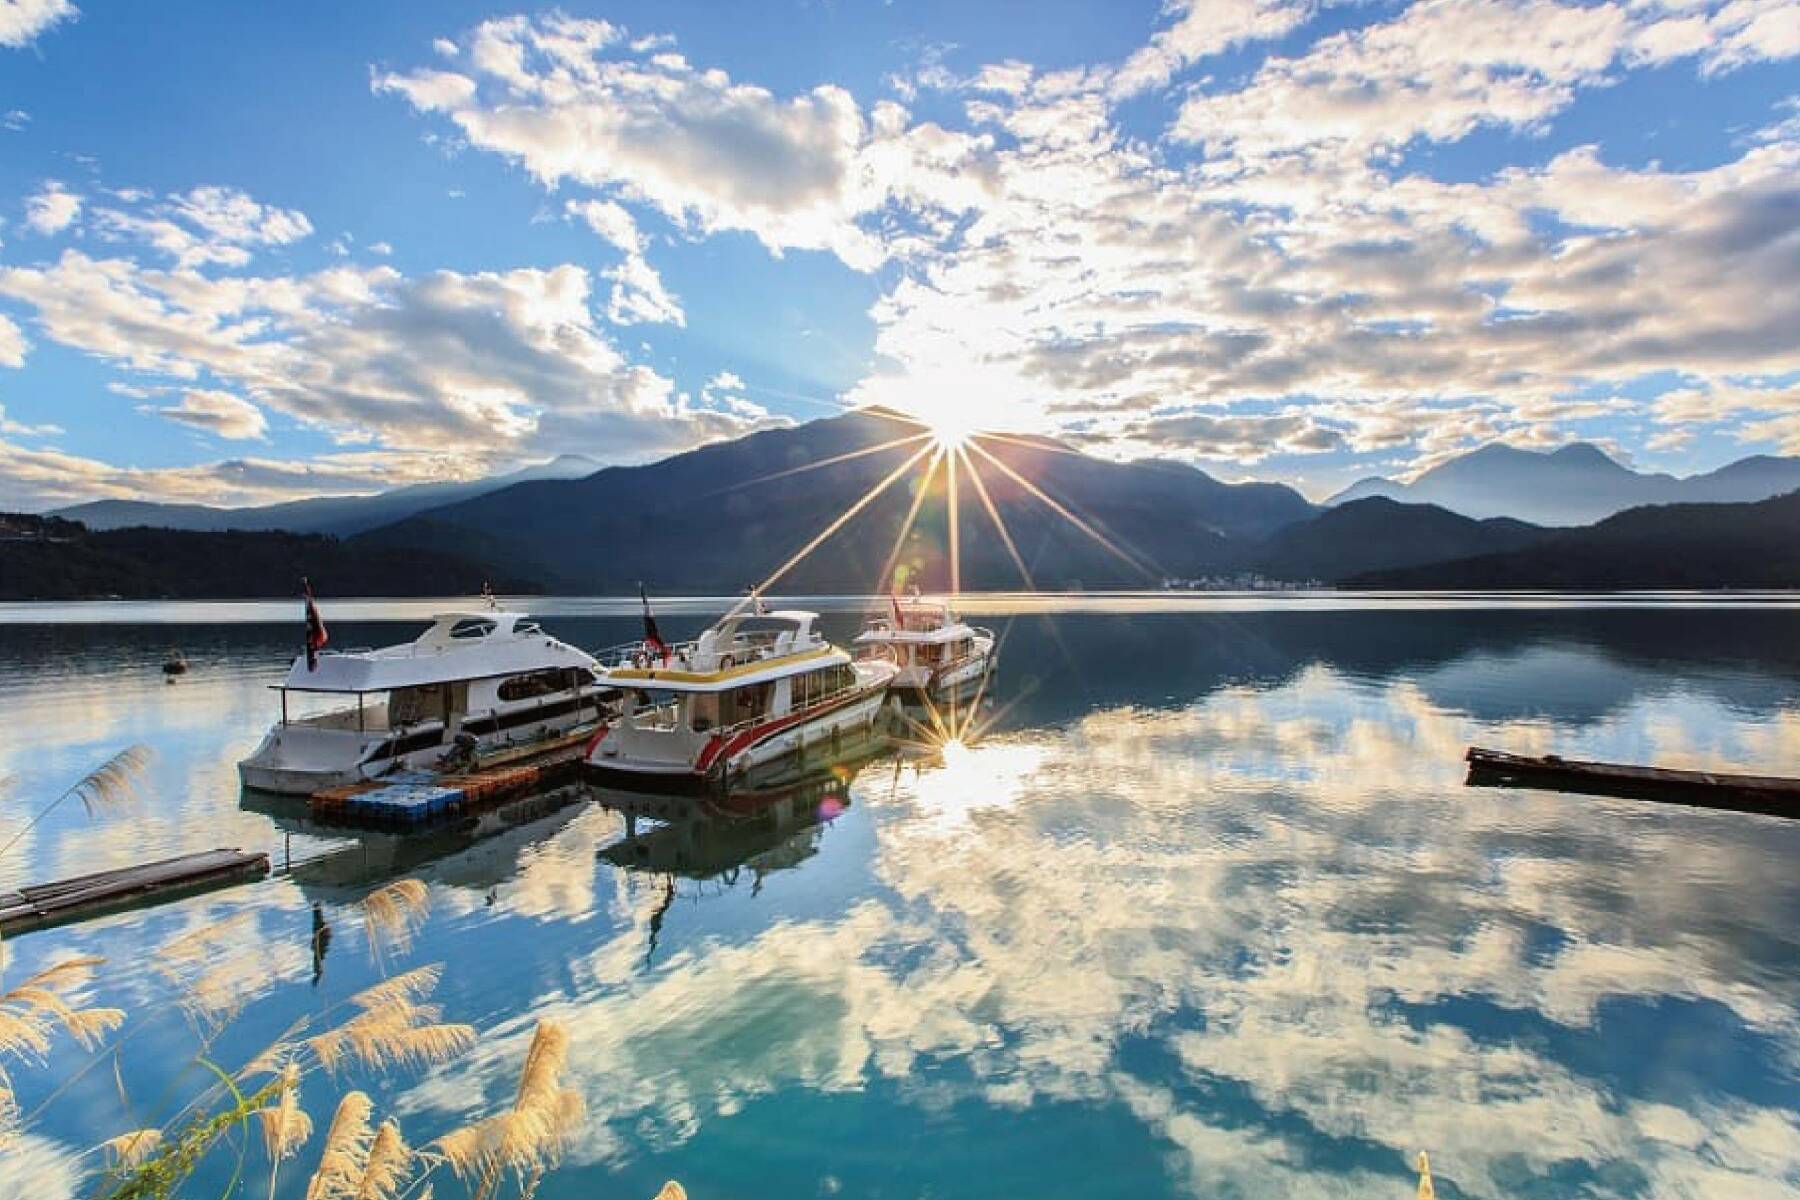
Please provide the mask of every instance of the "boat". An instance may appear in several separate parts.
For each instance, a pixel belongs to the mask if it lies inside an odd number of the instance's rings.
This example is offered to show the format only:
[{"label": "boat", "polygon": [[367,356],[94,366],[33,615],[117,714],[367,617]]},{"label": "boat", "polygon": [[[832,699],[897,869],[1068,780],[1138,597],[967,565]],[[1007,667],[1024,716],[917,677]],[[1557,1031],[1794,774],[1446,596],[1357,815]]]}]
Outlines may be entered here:
[{"label": "boat", "polygon": [[1800,779],[1673,769],[1561,758],[1555,755],[1527,756],[1471,746],[1464,756],[1469,768],[1468,786],[1525,787],[1725,809],[1800,819]]},{"label": "boat", "polygon": [[873,731],[897,667],[889,661],[859,660],[826,640],[816,627],[817,613],[783,609],[764,614],[732,613],[692,641],[670,646],[655,635],[602,653],[603,679],[622,693],[623,713],[594,741],[587,758],[590,779],[623,787],[705,791],[750,781],[752,772],[816,754],[832,754]]},{"label": "boat", "polygon": [[[298,656],[279,685],[281,715],[254,753],[237,764],[243,786],[270,792],[305,795],[382,776],[401,769],[466,771],[535,757],[589,739],[617,700],[592,656],[547,634],[524,613],[501,610],[443,612],[415,641],[373,650],[316,653]],[[289,710],[293,693],[354,697],[354,705],[296,717]]]},{"label": "boat", "polygon": [[890,661],[899,669],[890,690],[902,699],[941,705],[979,687],[997,664],[996,639],[992,631],[962,623],[947,600],[927,600],[915,597],[905,600],[892,598],[887,610],[872,617],[854,642],[863,658]]}]

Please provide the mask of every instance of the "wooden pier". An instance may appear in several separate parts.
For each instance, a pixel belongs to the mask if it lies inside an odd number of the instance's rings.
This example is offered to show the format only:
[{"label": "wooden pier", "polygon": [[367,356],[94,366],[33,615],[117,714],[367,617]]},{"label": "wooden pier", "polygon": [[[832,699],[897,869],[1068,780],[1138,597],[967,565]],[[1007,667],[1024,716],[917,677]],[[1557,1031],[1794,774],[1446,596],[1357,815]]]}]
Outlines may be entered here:
[{"label": "wooden pier", "polygon": [[0,892],[0,935],[8,936],[207,891],[267,875],[270,869],[268,855],[232,849],[216,849],[24,888],[14,892]]},{"label": "wooden pier", "polygon": [[1800,779],[1669,769],[1634,765],[1565,759],[1552,755],[1537,757],[1519,755],[1471,746],[1464,757],[1469,767],[1468,786],[1517,786],[1738,811],[1800,819]]}]

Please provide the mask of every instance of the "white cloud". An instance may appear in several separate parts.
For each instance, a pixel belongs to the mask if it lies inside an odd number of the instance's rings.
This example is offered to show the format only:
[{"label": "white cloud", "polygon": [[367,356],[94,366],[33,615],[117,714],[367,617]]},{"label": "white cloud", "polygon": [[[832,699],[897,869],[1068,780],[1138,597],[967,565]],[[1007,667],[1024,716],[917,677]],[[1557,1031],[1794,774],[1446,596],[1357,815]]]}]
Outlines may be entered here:
[{"label": "white cloud", "polygon": [[1598,84],[1626,41],[1630,20],[1617,5],[1584,6],[1545,0],[1435,0],[1408,7],[1394,20],[1320,39],[1300,59],[1269,59],[1241,91],[1198,93],[1184,102],[1173,131],[1176,136],[1243,154],[1293,150],[1316,145],[1344,144],[1359,152],[1402,146],[1416,137],[1439,141],[1458,139],[1484,123],[1528,128],[1568,105],[1578,86]]},{"label": "white cloud", "polygon": [[578,201],[570,200],[566,205],[566,211],[570,216],[580,218],[598,235],[627,254],[641,254],[645,245],[643,237],[630,213],[617,202],[596,200]]},{"label": "white cloud", "polygon": [[0,47],[17,49],[30,45],[38,36],[59,23],[74,19],[78,14],[77,8],[67,0],[4,0],[0,5]]},{"label": "white cloud", "polygon": [[1137,51],[1123,64],[1111,81],[1111,91],[1122,96],[1164,85],[1183,67],[1250,42],[1280,38],[1303,24],[1312,15],[1314,0],[1172,0],[1168,7],[1175,17],[1174,24],[1154,34],[1149,44]]},{"label": "white cloud", "polygon": [[48,236],[55,235],[69,228],[81,214],[84,198],[67,190],[63,184],[55,181],[47,181],[39,192],[26,201],[26,224],[38,234]]},{"label": "white cloud", "polygon": [[[769,423],[768,414],[754,405],[696,410],[677,397],[668,379],[626,360],[605,334],[591,311],[592,279],[578,266],[408,278],[388,267],[342,267],[306,275],[227,275],[212,279],[189,270],[157,271],[125,259],[96,259],[70,249],[52,265],[0,268],[0,294],[30,306],[41,336],[113,362],[161,387],[167,379],[188,382],[197,396],[161,413],[232,436],[254,436],[253,408],[281,412],[332,434],[341,444],[371,446],[376,454],[426,463],[456,478],[572,449],[641,460]],[[305,477],[305,466],[222,479],[215,470],[192,474],[119,471],[54,455],[15,457],[15,482],[62,494],[83,485],[102,495],[133,485],[169,492],[278,490],[329,483]]]},{"label": "white cloud", "polygon": [[171,407],[150,408],[156,414],[230,440],[261,440],[267,436],[267,421],[261,410],[231,393],[210,389],[187,389],[182,394],[181,403]]},{"label": "white cloud", "polygon": [[538,21],[517,17],[485,22],[469,38],[471,73],[452,85],[431,70],[377,75],[375,89],[400,93],[422,111],[446,113],[472,145],[514,158],[546,186],[576,183],[652,205],[671,219],[699,233],[738,229],[753,234],[772,250],[827,249],[858,269],[872,268],[886,256],[883,243],[865,224],[887,203],[936,208],[965,203],[969,180],[959,176],[985,148],[986,141],[927,126],[908,130],[903,110],[879,107],[866,116],[846,89],[829,85],[783,100],[764,88],[734,82],[720,69],[699,69],[671,51],[643,53],[617,44],[617,31],[554,17]]},{"label": "white cloud", "polygon": [[208,266],[241,267],[247,265],[258,251],[299,241],[314,232],[310,220],[301,212],[259,202],[239,189],[206,185],[159,199],[142,189],[119,189],[112,194],[120,206],[95,206],[87,224],[100,239],[111,242],[145,244],[171,259],[184,270]]},{"label": "white cloud", "polygon": [[0,367],[21,368],[24,364],[30,345],[19,326],[4,314],[0,314]]}]

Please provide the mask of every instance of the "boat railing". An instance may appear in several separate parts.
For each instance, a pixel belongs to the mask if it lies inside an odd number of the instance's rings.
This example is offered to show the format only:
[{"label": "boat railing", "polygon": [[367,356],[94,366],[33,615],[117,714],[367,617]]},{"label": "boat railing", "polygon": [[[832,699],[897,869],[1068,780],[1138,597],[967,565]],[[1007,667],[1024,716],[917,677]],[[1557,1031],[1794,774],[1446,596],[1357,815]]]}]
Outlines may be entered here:
[{"label": "boat railing", "polygon": [[[847,695],[865,689],[860,680],[854,680],[850,683],[833,689],[822,695],[809,699],[806,703],[791,707],[784,717],[800,716],[837,702]],[[739,733],[747,731],[772,719],[771,714],[765,713],[727,725],[717,726],[704,732],[723,740],[727,740]]]},{"label": "boat railing", "polygon": [[[757,631],[737,634],[723,642],[714,642],[703,652],[700,639],[666,644],[666,651],[658,651],[642,640],[624,643],[596,652],[595,657],[606,669],[642,669],[649,668],[700,671],[716,671],[760,661],[772,660],[818,649],[826,645],[823,635],[813,632],[805,640],[794,640],[790,631]],[[781,645],[783,638],[790,640],[788,645]]]}]

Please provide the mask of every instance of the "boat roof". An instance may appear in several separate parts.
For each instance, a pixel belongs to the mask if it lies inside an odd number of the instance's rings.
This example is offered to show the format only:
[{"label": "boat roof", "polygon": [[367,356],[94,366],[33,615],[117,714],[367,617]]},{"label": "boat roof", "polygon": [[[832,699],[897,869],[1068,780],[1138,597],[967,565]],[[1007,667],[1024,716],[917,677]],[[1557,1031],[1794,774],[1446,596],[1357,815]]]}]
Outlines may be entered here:
[{"label": "boat roof", "polygon": [[309,668],[304,654],[297,656],[280,687],[290,690],[338,693],[386,692],[397,688],[472,680],[563,667],[594,669],[599,665],[591,656],[542,632],[526,613],[495,609],[455,611],[438,614],[431,625],[414,641],[370,650],[321,652],[315,668]]},{"label": "boat roof", "polygon": [[646,668],[628,667],[611,668],[604,673],[607,682],[620,686],[649,688],[681,692],[722,691],[775,680],[833,664],[850,662],[850,656],[838,647],[825,643],[804,651],[710,671],[685,670],[678,665],[663,666],[657,662]]},{"label": "boat roof", "polygon": [[[788,609],[759,613],[747,610],[730,613],[691,642],[674,647],[675,657],[667,663],[653,661],[646,666],[617,666],[606,669],[607,681],[620,685],[688,692],[720,691],[774,680],[850,660],[849,654],[828,642],[813,628],[818,615],[807,610]],[[736,641],[739,637],[754,638],[757,631],[742,628],[747,625],[770,625],[787,628],[770,642],[747,646]]]},{"label": "boat roof", "polygon": [[853,640],[857,644],[930,644],[947,643],[974,636],[975,630],[961,621],[927,630],[897,630],[889,626],[885,627],[877,626],[866,629]]}]

